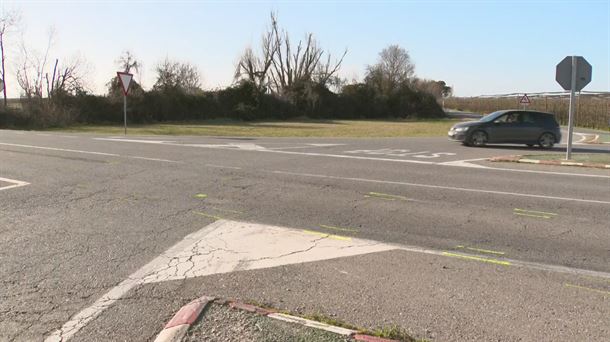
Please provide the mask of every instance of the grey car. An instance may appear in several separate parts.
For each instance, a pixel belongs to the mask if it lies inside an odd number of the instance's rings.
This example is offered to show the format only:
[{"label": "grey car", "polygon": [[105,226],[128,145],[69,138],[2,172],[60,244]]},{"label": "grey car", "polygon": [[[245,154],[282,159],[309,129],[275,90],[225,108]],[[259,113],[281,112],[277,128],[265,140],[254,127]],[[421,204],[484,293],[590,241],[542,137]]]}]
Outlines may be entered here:
[{"label": "grey car", "polygon": [[504,110],[491,113],[476,121],[460,123],[453,126],[448,133],[449,138],[453,140],[459,141],[468,146],[484,146],[488,143],[500,143],[523,144],[530,146],[538,145],[543,148],[552,148],[554,144],[561,142],[561,134],[560,127],[553,114],[535,111],[521,110]]}]

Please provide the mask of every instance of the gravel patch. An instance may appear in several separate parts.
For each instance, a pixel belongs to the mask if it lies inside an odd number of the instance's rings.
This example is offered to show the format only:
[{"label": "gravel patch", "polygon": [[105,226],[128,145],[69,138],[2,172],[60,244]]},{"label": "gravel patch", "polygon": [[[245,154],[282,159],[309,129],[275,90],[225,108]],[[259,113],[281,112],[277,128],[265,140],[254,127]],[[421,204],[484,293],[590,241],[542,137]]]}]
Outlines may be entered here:
[{"label": "gravel patch", "polygon": [[327,341],[331,342],[350,341],[350,339],[333,333],[280,321],[259,315],[217,304],[211,304],[202,315],[199,321],[192,326],[184,340],[188,342],[203,341],[209,342],[254,341],[277,342],[284,341]]}]

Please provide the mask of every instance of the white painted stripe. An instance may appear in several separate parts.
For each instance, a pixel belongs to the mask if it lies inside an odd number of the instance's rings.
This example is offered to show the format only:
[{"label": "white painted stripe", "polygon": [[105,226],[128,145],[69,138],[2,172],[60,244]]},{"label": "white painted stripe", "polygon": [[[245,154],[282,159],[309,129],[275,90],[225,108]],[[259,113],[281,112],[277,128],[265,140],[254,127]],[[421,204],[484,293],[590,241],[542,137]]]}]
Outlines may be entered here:
[{"label": "white painted stripe", "polygon": [[174,143],[174,141],[153,140],[127,139],[107,138],[93,138],[93,140],[103,141],[122,142],[133,142],[137,143],[156,144],[167,144]]},{"label": "white painted stripe", "polygon": [[539,198],[555,200],[603,204],[610,204],[610,201],[562,197],[541,195],[522,193],[509,192],[489,190],[469,188],[465,188],[446,186],[416,183],[369,179],[351,177],[329,176],[331,175],[313,174],[292,172],[282,171],[266,171],[272,173],[308,177],[342,180],[362,182],[375,183],[389,184],[427,188],[440,189],[456,191],[482,193],[520,197]]},{"label": "white painted stripe", "polygon": [[17,144],[7,143],[0,143],[0,145],[10,146],[17,147],[38,149],[45,150],[64,152],[77,153],[97,155],[105,156],[118,157],[137,159],[162,162],[177,163],[183,163],[180,161],[176,161],[164,159],[143,157],[139,156],[125,156],[117,154],[111,153],[100,152],[79,150],[67,149],[50,147],[30,145]]},{"label": "white painted stripe", "polygon": [[48,147],[41,146],[27,145],[20,144],[4,143],[0,143],[0,145],[28,148],[47,150],[66,152],[78,153],[98,155],[109,156],[119,157],[120,155],[117,154],[100,152],[88,151],[68,149]]},{"label": "white painted stripe", "polygon": [[234,169],[239,170],[243,169],[241,167],[229,166],[220,165],[214,164],[205,164],[205,166],[216,168],[221,168]]},{"label": "white painted stripe", "polygon": [[134,159],[139,159],[144,160],[155,161],[171,163],[184,163],[181,161],[177,161],[164,159],[156,158],[141,157],[137,156],[126,156],[126,157]]},{"label": "white painted stripe", "polygon": [[357,333],[357,331],[331,325],[324,323],[281,313],[272,313],[267,315],[267,317],[278,320],[291,323],[305,326],[330,332],[340,335],[345,336],[350,336],[355,333]]},{"label": "white painted stripe", "polygon": [[0,181],[2,182],[14,184],[8,186],[0,187],[0,190],[6,190],[19,187],[25,186],[30,184],[30,183],[22,181],[5,178],[0,177]]}]

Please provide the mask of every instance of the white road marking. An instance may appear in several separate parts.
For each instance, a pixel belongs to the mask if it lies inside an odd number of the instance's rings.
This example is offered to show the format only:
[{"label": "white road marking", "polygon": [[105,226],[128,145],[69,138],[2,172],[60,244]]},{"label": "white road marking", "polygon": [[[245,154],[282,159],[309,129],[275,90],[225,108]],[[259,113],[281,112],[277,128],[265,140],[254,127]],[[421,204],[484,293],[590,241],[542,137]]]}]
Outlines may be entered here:
[{"label": "white road marking", "polygon": [[0,186],[0,191],[2,190],[6,190],[19,187],[25,186],[30,184],[30,183],[22,181],[5,178],[0,177],[0,182],[11,183],[12,185],[1,187]]},{"label": "white road marking", "polygon": [[112,153],[99,152],[89,151],[76,150],[70,149],[57,148],[41,146],[29,145],[20,144],[4,143],[0,143],[0,145],[28,148],[47,150],[56,151],[79,153],[97,155],[108,156],[119,157],[120,155]]},{"label": "white road marking", "polygon": [[168,160],[166,159],[154,158],[135,156],[125,156],[126,158],[139,159],[144,160],[155,161],[171,163],[184,163],[181,161]]},{"label": "white road marking", "polygon": [[219,220],[187,236],[181,241],[131,275],[125,280],[102,296],[91,305],[75,315],[59,329],[46,338],[45,342],[67,341],[86,325],[132,289],[143,284],[245,270],[259,269],[291,264],[324,260],[390,250],[396,247],[374,241],[357,239],[341,240],[329,238],[328,234],[312,235],[299,230],[281,227],[232,221]]},{"label": "white road marking", "polygon": [[226,166],[214,164],[205,164],[205,166],[216,168],[222,168],[233,169],[240,170],[243,168],[239,167],[231,166]]},{"label": "white road marking", "polygon": [[[288,151],[267,149],[261,146],[253,144],[190,144],[166,143],[165,145],[171,146],[190,147],[210,148],[215,149],[235,150],[236,149],[247,151],[252,151],[285,154],[311,156],[316,156],[336,158],[352,159],[365,160],[386,161],[405,163],[426,164],[437,164],[433,162],[416,160],[395,159],[370,157],[357,156],[333,154],[329,154],[308,152],[304,152]],[[113,141],[130,142],[136,143],[141,141],[136,140],[116,139],[108,139]]]},{"label": "white road marking", "polygon": [[88,154],[105,156],[118,157],[147,160],[152,161],[164,162],[175,163],[183,163],[180,161],[176,161],[164,159],[143,157],[139,156],[128,156],[111,153],[100,152],[79,150],[58,148],[42,146],[29,145],[6,143],[1,143],[0,141],[0,145],[27,148],[46,150],[55,151],[75,153]]},{"label": "white road marking", "polygon": [[343,146],[347,144],[337,143],[308,143],[307,145],[318,147],[322,147],[339,146]]},{"label": "white road marking", "polygon": [[[384,243],[371,240],[348,238],[344,240],[334,239],[328,233],[309,234],[305,231],[282,227],[225,220],[219,220],[189,235],[131,275],[125,280],[102,296],[91,305],[75,315],[59,329],[46,338],[45,342],[67,341],[85,326],[132,289],[140,285],[152,283],[246,270],[261,269],[285,265],[304,263],[385,251],[400,250],[449,258],[448,251],[405,245]],[[465,253],[451,252],[450,257],[461,256],[466,263],[472,260],[492,260],[499,264],[546,271],[610,279],[610,273],[511,259],[490,259],[486,256],[482,256]]]},{"label": "white road marking", "polygon": [[129,139],[108,138],[93,138],[93,140],[105,141],[122,142],[135,142],[139,143],[156,144],[161,144],[174,143],[174,141],[154,140],[149,140]]},{"label": "white road marking", "polygon": [[435,185],[429,184],[413,183],[394,181],[380,180],[350,177],[344,177],[319,174],[313,174],[282,171],[266,171],[272,173],[308,177],[331,179],[352,181],[374,183],[390,184],[416,187],[440,189],[467,192],[474,192],[521,197],[538,198],[566,201],[570,201],[601,204],[610,204],[610,201],[606,201],[589,199],[585,199],[562,197],[531,194],[499,191],[479,189]]}]

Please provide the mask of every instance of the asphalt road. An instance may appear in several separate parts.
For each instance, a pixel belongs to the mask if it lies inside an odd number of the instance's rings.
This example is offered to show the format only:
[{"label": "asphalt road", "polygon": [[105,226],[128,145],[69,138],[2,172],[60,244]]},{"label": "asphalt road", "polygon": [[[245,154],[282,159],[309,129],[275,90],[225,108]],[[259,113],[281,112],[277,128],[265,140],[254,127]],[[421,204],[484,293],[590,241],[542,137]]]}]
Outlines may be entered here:
[{"label": "asphalt road", "polygon": [[[118,137],[2,130],[0,138],[0,340],[41,341],[166,250],[218,219],[257,223],[315,231],[411,248],[260,269],[201,276],[135,286],[75,333],[72,340],[151,340],[177,308],[199,295],[210,295],[254,300],[290,311],[309,313],[317,311],[370,328],[397,323],[417,336],[437,340],[609,340],[610,332],[610,170],[491,163],[482,160],[491,156],[529,153],[533,151],[515,145],[471,149],[443,138],[365,139],[329,139],[165,137]],[[610,145],[577,145],[575,152],[610,153]],[[479,260],[511,260],[510,265]],[[418,253],[417,248],[441,252],[434,254]]]}]

